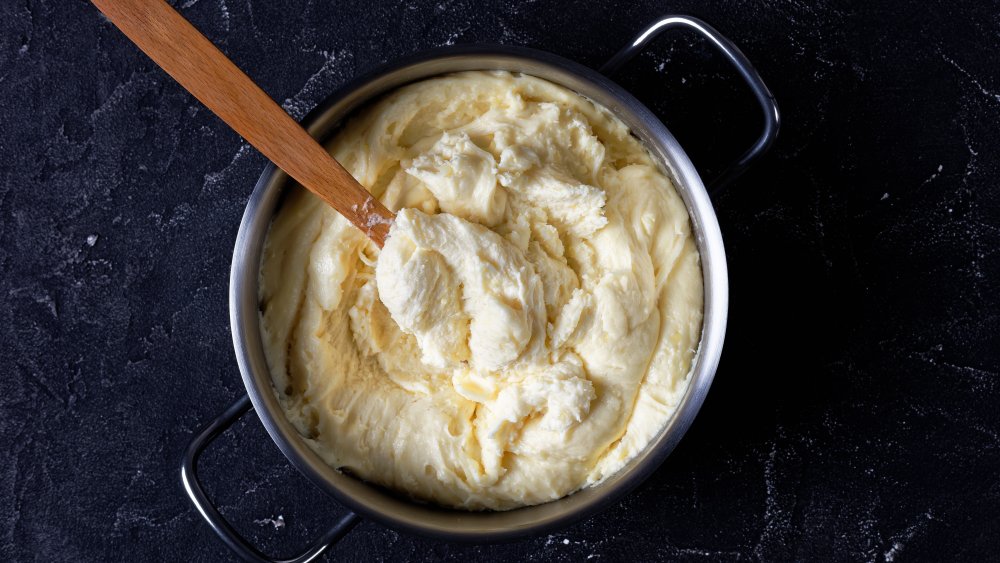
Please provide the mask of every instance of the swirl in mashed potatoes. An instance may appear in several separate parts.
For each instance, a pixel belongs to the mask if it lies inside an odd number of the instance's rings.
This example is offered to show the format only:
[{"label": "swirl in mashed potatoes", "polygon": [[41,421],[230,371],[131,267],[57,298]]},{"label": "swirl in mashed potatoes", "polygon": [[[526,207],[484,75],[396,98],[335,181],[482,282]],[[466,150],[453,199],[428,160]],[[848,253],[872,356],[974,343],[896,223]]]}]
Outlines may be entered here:
[{"label": "swirl in mashed potatoes", "polygon": [[399,214],[381,251],[341,216],[303,189],[292,189],[272,223],[265,246],[260,285],[261,325],[269,368],[285,413],[311,446],[328,464],[422,500],[465,509],[507,509],[554,500],[613,474],[650,442],[669,420],[683,395],[702,329],[703,287],[699,257],[685,206],[670,181],[639,141],[607,110],[569,90],[537,78],[503,72],[466,72],[418,82],[394,91],[354,116],[334,139],[330,151],[373,194]]}]

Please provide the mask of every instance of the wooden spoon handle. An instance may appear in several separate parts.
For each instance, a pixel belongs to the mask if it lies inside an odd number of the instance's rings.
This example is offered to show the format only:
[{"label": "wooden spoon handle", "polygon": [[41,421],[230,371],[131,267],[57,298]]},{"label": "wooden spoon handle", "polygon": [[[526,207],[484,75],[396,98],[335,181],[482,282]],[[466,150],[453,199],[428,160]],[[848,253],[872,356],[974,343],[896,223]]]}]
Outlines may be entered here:
[{"label": "wooden spoon handle", "polygon": [[372,196],[317,142],[292,118],[204,36],[163,0],[92,0],[93,4],[158,65],[251,144],[294,179],[321,198],[347,218],[379,246],[383,245],[394,215]]}]

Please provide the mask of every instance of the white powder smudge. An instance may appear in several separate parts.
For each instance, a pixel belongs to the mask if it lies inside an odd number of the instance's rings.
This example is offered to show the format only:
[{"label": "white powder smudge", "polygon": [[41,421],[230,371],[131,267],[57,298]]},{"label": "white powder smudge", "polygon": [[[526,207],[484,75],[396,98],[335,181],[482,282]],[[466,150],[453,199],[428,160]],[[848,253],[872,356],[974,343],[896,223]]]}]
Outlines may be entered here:
[{"label": "white powder smudge", "polygon": [[909,526],[899,534],[893,538],[891,547],[883,554],[886,561],[892,563],[903,550],[908,542],[915,538],[918,533],[925,529],[928,523],[934,520],[934,516],[931,510],[929,510],[919,517],[915,523]]},{"label": "white powder smudge", "polygon": [[931,182],[937,178],[943,169],[943,165],[939,164],[937,168],[936,172],[932,173],[924,182],[922,182],[921,186],[925,185]]},{"label": "white powder smudge", "polygon": [[283,515],[279,515],[275,518],[268,518],[258,519],[254,521],[254,523],[261,526],[272,525],[276,531],[285,528],[285,521]]},{"label": "white powder smudge", "polygon": [[225,0],[220,0],[219,5],[220,13],[222,21],[224,28],[227,33],[230,31],[230,13],[227,5]]}]

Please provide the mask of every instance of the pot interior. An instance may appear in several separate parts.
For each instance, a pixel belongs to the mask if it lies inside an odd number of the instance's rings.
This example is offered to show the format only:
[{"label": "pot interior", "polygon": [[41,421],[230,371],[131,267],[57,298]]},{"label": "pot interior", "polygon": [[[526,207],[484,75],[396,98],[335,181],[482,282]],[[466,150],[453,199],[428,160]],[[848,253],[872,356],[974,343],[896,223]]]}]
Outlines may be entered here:
[{"label": "pot interior", "polygon": [[290,184],[290,178],[271,164],[265,169],[247,205],[236,242],[230,282],[230,312],[236,356],[247,391],[267,432],[290,461],[316,484],[352,510],[403,531],[450,540],[496,541],[543,532],[566,526],[613,503],[651,474],[675,447],[700,408],[715,372],[723,343],[728,307],[728,281],[724,249],[716,216],[700,176],[673,136],[643,104],[604,76],[591,69],[548,53],[513,47],[464,46],[440,49],[399,62],[353,82],[326,100],[305,118],[303,125],[317,140],[327,140],[335,133],[342,120],[364,104],[389,91],[409,83],[447,73],[471,70],[504,70],[537,76],[575,91],[605,107],[623,121],[660,162],[686,204],[701,257],[705,307],[701,341],[693,363],[687,390],[672,418],[646,448],[617,473],[598,484],[549,503],[502,512],[469,512],[416,503],[331,468],[306,445],[294,427],[287,421],[273,389],[263,349],[258,320],[258,274],[264,240],[285,188]]}]

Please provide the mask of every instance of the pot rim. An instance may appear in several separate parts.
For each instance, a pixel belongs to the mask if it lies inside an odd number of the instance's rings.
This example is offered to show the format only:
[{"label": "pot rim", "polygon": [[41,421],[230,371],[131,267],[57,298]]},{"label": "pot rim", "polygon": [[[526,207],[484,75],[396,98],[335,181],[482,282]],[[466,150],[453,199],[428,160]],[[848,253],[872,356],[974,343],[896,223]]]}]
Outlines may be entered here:
[{"label": "pot rim", "polygon": [[671,133],[653,113],[627,91],[593,69],[544,51],[514,46],[464,45],[432,49],[380,67],[346,84],[318,105],[301,122],[308,132],[322,142],[326,141],[344,119],[363,104],[405,84],[443,74],[468,70],[505,70],[533,75],[574,90],[608,109],[631,129],[672,179],[687,208],[701,260],[704,288],[704,312],[701,339],[688,376],[688,386],[670,419],[646,447],[615,474],[596,484],[549,503],[500,512],[470,512],[417,503],[331,468],[313,451],[286,417],[273,388],[260,334],[258,290],[259,272],[264,240],[289,176],[269,163],[260,177],[247,204],[237,236],[230,278],[230,319],[237,362],[250,399],[267,432],[288,460],[315,484],[351,510],[401,531],[452,541],[502,541],[559,529],[605,509],[647,479],[668,457],[692,423],[705,398],[715,374],[724,341],[728,311],[728,275],[724,244],[714,208],[698,172]]}]

